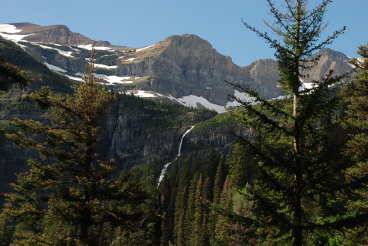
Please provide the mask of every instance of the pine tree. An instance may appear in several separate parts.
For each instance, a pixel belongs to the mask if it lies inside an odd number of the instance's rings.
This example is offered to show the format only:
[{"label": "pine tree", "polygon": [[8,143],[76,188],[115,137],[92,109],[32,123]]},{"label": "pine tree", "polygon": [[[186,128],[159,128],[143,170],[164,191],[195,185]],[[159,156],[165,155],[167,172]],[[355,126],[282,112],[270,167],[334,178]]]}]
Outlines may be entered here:
[{"label": "pine tree", "polygon": [[194,213],[192,227],[192,232],[191,245],[196,246],[202,246],[204,242],[203,240],[204,236],[203,224],[203,220],[205,216],[204,212],[203,197],[204,180],[202,175],[200,175],[197,184],[195,192],[194,201]]},{"label": "pine tree", "polygon": [[[224,246],[228,245],[228,242],[230,238],[230,230],[229,226],[231,222],[229,218],[220,213],[217,216],[216,224],[215,229],[215,234],[214,245],[219,245]],[[227,177],[224,183],[222,192],[220,197],[219,204],[222,208],[228,211],[232,211],[232,195],[230,186],[229,178]]]},{"label": "pine tree", "polygon": [[[357,74],[351,83],[348,83],[343,93],[346,99],[347,106],[346,115],[343,119],[343,123],[346,130],[349,134],[347,144],[346,156],[354,162],[357,163],[351,168],[346,173],[348,179],[358,177],[361,179],[368,179],[368,109],[367,105],[368,95],[368,46],[360,46],[358,53],[363,57],[360,59],[353,59],[352,64],[357,68]],[[351,201],[350,205],[353,211],[368,212],[368,198],[367,185],[366,185],[355,191],[354,199]],[[351,231],[349,236],[355,245],[368,245],[368,240],[367,233],[368,225],[364,225]]]},{"label": "pine tree", "polygon": [[[220,161],[217,166],[216,173],[214,178],[213,191],[213,196],[212,194],[213,199],[212,202],[213,206],[218,206],[220,205],[221,197],[226,176],[226,170],[224,165],[224,161]],[[220,215],[217,213],[215,209],[211,209],[209,219],[209,225],[210,241],[215,243],[216,239],[216,226],[218,219]]]},{"label": "pine tree", "polygon": [[192,240],[193,224],[195,213],[195,196],[198,178],[197,174],[190,181],[190,183],[188,189],[188,193],[187,200],[186,204],[187,204],[185,213],[184,224],[184,236],[186,244],[184,245],[188,246],[192,246],[191,245]]},{"label": "pine tree", "polygon": [[192,225],[192,236],[191,245],[196,246],[202,246],[207,245],[206,240],[207,233],[206,232],[206,222],[207,216],[206,209],[204,203],[204,199],[206,199],[206,181],[204,180],[202,175],[200,175],[197,185],[195,193],[194,202],[195,207],[194,210],[194,219]]},{"label": "pine tree", "polygon": [[262,32],[244,22],[245,26],[262,38],[276,51],[275,55],[278,61],[281,87],[290,95],[283,100],[268,101],[263,99],[252,89],[233,85],[254,98],[255,103],[238,100],[243,106],[233,113],[245,126],[255,130],[255,136],[241,139],[254,159],[257,175],[251,186],[251,194],[254,201],[253,210],[249,216],[230,215],[242,224],[256,227],[260,237],[267,244],[307,245],[309,240],[314,234],[322,231],[333,234],[334,230],[350,227],[367,221],[367,214],[362,212],[353,213],[348,209],[347,196],[353,187],[361,186],[363,182],[345,180],[344,174],[350,166],[349,162],[345,162],[340,154],[340,143],[334,143],[334,134],[337,124],[334,120],[339,99],[330,89],[344,76],[334,76],[331,70],[321,81],[312,81],[313,87],[308,89],[304,88],[303,81],[309,78],[308,73],[319,60],[319,52],[345,31],[345,27],[323,40],[319,39],[325,26],[323,20],[327,7],[332,1],[324,0],[314,9],[308,10],[306,0],[284,0],[285,11],[278,9],[272,0],[267,0],[272,14],[275,20],[275,25],[268,25],[275,34],[276,38],[271,37],[267,32]]},{"label": "pine tree", "polygon": [[249,180],[249,172],[251,172],[251,170],[250,165],[246,165],[249,163],[247,163],[246,154],[244,150],[244,146],[240,143],[235,143],[231,150],[229,164],[229,174],[230,182],[235,189],[240,189],[246,185],[246,184]]},{"label": "pine tree", "polygon": [[104,227],[118,227],[129,228],[142,217],[141,205],[148,197],[137,180],[132,180],[132,174],[117,175],[115,164],[109,160],[101,160],[98,151],[100,132],[99,128],[105,108],[111,103],[113,99],[110,93],[99,86],[94,77],[94,66],[93,61],[86,71],[85,82],[79,83],[72,95],[55,95],[46,88],[41,89],[38,93],[31,94],[31,98],[44,108],[48,109],[48,122],[42,122],[31,120],[15,120],[11,123],[15,130],[5,135],[19,146],[37,152],[40,158],[28,161],[28,171],[18,174],[16,182],[13,186],[14,192],[8,195],[5,212],[16,220],[18,227],[14,244],[19,245],[54,245],[61,242],[86,246],[101,245],[104,240]]},{"label": "pine tree", "polygon": [[7,214],[2,213],[1,215],[0,213],[0,246],[6,246],[10,244],[13,232],[13,229],[10,221],[9,220],[9,216],[5,215]]},{"label": "pine tree", "polygon": [[185,245],[184,224],[185,217],[186,199],[186,194],[187,190],[185,187],[184,189],[177,192],[175,204],[175,217],[174,230],[176,242],[175,246],[181,246]]}]

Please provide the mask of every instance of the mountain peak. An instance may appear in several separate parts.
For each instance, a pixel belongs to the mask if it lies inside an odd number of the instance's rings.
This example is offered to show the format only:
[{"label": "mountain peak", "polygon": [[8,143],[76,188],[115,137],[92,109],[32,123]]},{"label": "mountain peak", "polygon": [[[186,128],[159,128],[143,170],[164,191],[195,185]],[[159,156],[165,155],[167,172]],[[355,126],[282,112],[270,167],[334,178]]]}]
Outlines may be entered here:
[{"label": "mountain peak", "polygon": [[[42,43],[53,43],[63,45],[82,45],[91,44],[95,42],[95,41],[83,35],[71,31],[68,26],[59,24],[55,25],[43,26],[31,23],[25,22],[20,23],[16,23],[8,24],[15,27],[17,29],[22,31],[18,34],[27,35],[23,40]],[[98,41],[96,45],[110,45],[110,43],[103,41]]]},{"label": "mountain peak", "polygon": [[200,46],[200,48],[205,49],[213,49],[212,45],[206,40],[205,40],[198,36],[193,34],[184,34],[180,35],[174,35],[167,38],[166,40],[168,40],[174,44],[176,45],[183,46],[187,46],[188,48],[193,47],[193,48],[196,47]]}]

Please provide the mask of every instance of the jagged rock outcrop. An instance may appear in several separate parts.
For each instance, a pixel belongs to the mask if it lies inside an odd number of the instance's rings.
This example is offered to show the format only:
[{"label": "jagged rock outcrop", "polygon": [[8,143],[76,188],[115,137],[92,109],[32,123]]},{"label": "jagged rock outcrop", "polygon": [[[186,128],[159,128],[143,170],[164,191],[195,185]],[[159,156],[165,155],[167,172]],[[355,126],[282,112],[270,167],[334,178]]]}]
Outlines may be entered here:
[{"label": "jagged rock outcrop", "polygon": [[190,126],[215,116],[212,112],[207,111],[197,112],[193,112],[188,109],[183,110],[182,106],[165,103],[145,102],[141,99],[130,96],[125,96],[119,98],[109,109],[105,117],[105,122],[103,126],[103,136],[102,144],[99,148],[105,157],[123,163],[126,167],[130,167],[139,164],[156,162],[160,160],[168,160],[176,155],[181,136]]},{"label": "jagged rock outcrop", "polygon": [[226,57],[220,54],[206,41],[194,35],[182,35],[180,36],[173,36],[155,45],[158,48],[152,47],[149,49],[160,49],[162,52],[156,52],[154,56],[150,54],[149,50],[144,54],[142,58],[138,58],[138,61],[134,61],[135,66],[143,68],[147,68],[147,71],[140,71],[147,75],[153,75],[151,81],[140,86],[141,89],[153,90],[165,95],[171,95],[177,98],[189,95],[194,95],[203,97],[213,103],[220,105],[225,105],[228,100],[228,95],[233,93],[233,89],[225,83],[225,80],[255,86],[253,81],[241,70],[241,68],[233,63],[230,57]]},{"label": "jagged rock outcrop", "polygon": [[[15,23],[11,25],[14,25],[17,29],[23,30],[17,34],[23,35],[27,35],[24,40],[33,42],[46,43],[53,43],[66,46],[71,45],[85,45],[94,43],[95,41],[89,38],[78,33],[71,32],[67,26],[63,25],[42,26],[29,23]],[[106,41],[97,41],[95,45],[110,45],[110,43]]]},{"label": "jagged rock outcrop", "polygon": [[309,73],[310,76],[308,80],[319,80],[323,78],[330,70],[333,70],[335,75],[341,75],[348,72],[352,71],[352,66],[348,63],[349,59],[346,55],[340,52],[330,49],[326,49],[321,52],[321,56],[318,62],[318,63]]},{"label": "jagged rock outcrop", "polygon": [[263,96],[267,98],[271,98],[276,97],[280,95],[280,89],[276,86],[279,79],[278,72],[278,66],[276,61],[271,59],[262,59],[242,68],[258,85],[258,90]]}]

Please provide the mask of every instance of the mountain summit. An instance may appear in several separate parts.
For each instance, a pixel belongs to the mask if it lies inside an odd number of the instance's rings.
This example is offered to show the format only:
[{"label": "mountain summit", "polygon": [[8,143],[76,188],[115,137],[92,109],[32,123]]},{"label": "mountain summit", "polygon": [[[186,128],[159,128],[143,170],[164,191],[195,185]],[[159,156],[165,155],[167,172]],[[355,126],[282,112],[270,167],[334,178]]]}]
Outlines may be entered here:
[{"label": "mountain summit", "polygon": [[[51,43],[63,45],[82,45],[91,44],[95,42],[95,41],[89,38],[78,33],[71,32],[67,26],[63,25],[59,25],[43,26],[37,25],[30,23],[13,23],[12,25],[17,29],[22,30],[17,34],[23,35],[27,35],[23,40],[32,42],[47,43]],[[96,45],[110,45],[110,43],[106,41],[97,41]]]},{"label": "mountain summit", "polygon": [[[90,52],[94,42],[96,53],[95,61],[96,71],[96,76],[103,83],[115,90],[134,94],[138,96],[154,98],[166,98],[175,102],[192,107],[203,107],[220,112],[225,112],[224,106],[230,106],[235,104],[229,99],[229,95],[239,95],[240,93],[227,85],[224,81],[229,81],[258,90],[266,98],[272,98],[282,95],[277,85],[278,78],[277,62],[270,59],[256,61],[248,66],[241,67],[233,63],[230,57],[224,56],[215,50],[209,42],[195,35],[188,34],[171,36],[155,44],[140,48],[135,48],[123,46],[115,46],[105,41],[95,41],[78,33],[74,33],[65,25],[42,26],[29,23],[0,24],[0,35],[4,38],[12,41],[21,46],[24,50],[51,70],[74,81],[81,81],[86,64],[90,62]],[[324,50],[318,65],[311,72],[311,79],[318,79],[331,69],[335,69],[336,73],[343,73],[352,69],[347,62],[348,58],[344,54],[331,50]]]}]

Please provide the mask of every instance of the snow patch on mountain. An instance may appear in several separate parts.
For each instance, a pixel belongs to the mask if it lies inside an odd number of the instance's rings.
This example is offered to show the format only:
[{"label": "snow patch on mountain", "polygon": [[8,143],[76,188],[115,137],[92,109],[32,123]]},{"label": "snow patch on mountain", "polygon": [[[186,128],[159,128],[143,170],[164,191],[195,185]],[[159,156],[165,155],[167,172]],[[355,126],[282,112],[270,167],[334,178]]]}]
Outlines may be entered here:
[{"label": "snow patch on mountain", "polygon": [[83,81],[85,80],[79,77],[72,76],[64,74],[64,76],[65,76],[70,79],[73,80],[82,82]]},{"label": "snow patch on mountain", "polygon": [[107,83],[111,85],[118,84],[132,84],[133,82],[132,77],[125,76],[125,77],[114,76],[110,76],[103,74],[95,74],[95,77],[102,80],[106,81]]},{"label": "snow patch on mountain", "polygon": [[22,30],[17,28],[16,26],[9,24],[0,24],[0,32],[3,33],[18,33],[22,31]]},{"label": "snow patch on mountain", "polygon": [[48,69],[49,69],[57,73],[67,73],[67,71],[61,68],[54,65],[50,64],[46,62],[44,62],[44,63]]},{"label": "snow patch on mountain", "polygon": [[140,52],[147,49],[151,48],[155,46],[155,44],[151,45],[141,48],[136,49],[136,52]]},{"label": "snow patch on mountain", "polygon": [[0,34],[3,38],[14,42],[17,43],[23,40],[24,37],[25,39],[25,37],[30,35],[32,34],[24,35],[11,34],[1,33],[0,31]]},{"label": "snow patch on mountain", "polygon": [[156,96],[155,94],[146,92],[147,91],[138,90],[137,93],[133,94],[136,96],[145,98],[146,97],[156,97]]},{"label": "snow patch on mountain", "polygon": [[151,92],[140,90],[131,90],[127,92],[128,94],[133,95],[137,97],[146,98],[152,98],[160,96],[164,96],[158,93],[152,92]]},{"label": "snow patch on mountain", "polygon": [[238,101],[250,103],[255,103],[256,99],[257,98],[252,97],[249,95],[245,93],[239,92],[238,90],[234,90],[234,96],[237,100],[227,102],[226,107],[237,107],[241,105],[242,104]]},{"label": "snow patch on mountain", "polygon": [[130,58],[123,61],[130,62],[131,62],[135,60],[137,58]]},{"label": "snow patch on mountain", "polygon": [[71,55],[74,53],[71,51],[67,51],[61,50],[53,47],[45,46],[47,45],[35,44],[42,48],[46,49],[53,50],[57,51],[59,54],[64,56],[73,58],[75,56]]},{"label": "snow patch on mountain", "polygon": [[[91,44],[87,44],[89,45],[78,45],[77,47],[82,49],[91,50],[92,50],[93,45]],[[109,51],[113,50],[112,48],[108,47],[99,46],[95,46],[94,49],[97,50],[104,50],[106,51],[111,50]]]},{"label": "snow patch on mountain", "polygon": [[203,106],[203,107],[208,109],[213,110],[219,113],[223,113],[227,111],[226,110],[224,107],[224,106],[219,105],[209,102],[206,98],[199,96],[193,95],[190,95],[179,98],[178,98],[174,100],[188,107],[198,108],[199,106]]},{"label": "snow patch on mountain", "polygon": [[72,80],[76,81],[80,81],[81,82],[85,80],[80,77],[71,76],[67,74],[66,75],[67,71],[57,66],[50,64],[46,62],[44,62],[44,65],[49,69],[54,72],[55,72]]},{"label": "snow patch on mountain", "polygon": [[114,66],[110,66],[103,64],[94,64],[95,67],[98,68],[110,70],[116,69],[119,67],[115,65]]},{"label": "snow patch on mountain", "polygon": [[20,43],[21,41],[24,42],[28,42],[24,40],[23,40],[26,36],[33,35],[31,34],[24,35],[16,34],[22,31],[21,29],[17,29],[16,26],[8,24],[0,24],[0,36],[5,39],[9,40],[15,43],[19,46],[24,50],[26,49],[26,46]]}]

